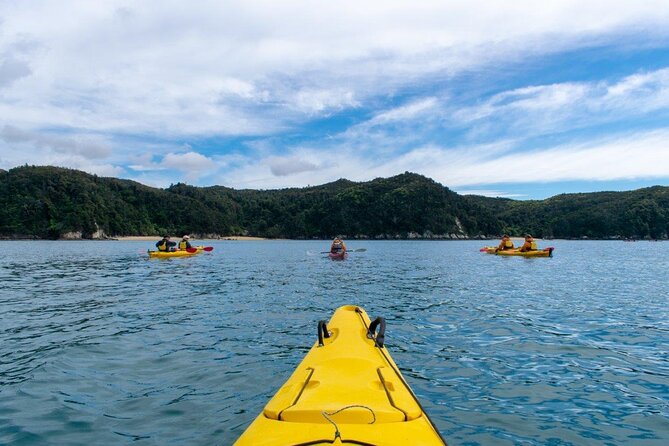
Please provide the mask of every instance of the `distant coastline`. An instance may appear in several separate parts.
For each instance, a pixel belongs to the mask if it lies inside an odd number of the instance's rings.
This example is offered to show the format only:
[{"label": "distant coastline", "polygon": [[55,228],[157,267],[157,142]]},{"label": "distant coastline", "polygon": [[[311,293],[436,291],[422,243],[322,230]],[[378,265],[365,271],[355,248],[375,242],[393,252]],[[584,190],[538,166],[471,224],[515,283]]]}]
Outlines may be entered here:
[{"label": "distant coastline", "polygon": [[347,239],[366,240],[496,240],[506,233],[517,238],[528,233],[539,239],[594,240],[669,239],[669,187],[659,186],[624,192],[604,192],[560,195],[543,200],[518,201],[469,195],[462,196],[429,178],[408,172],[392,177],[357,183],[343,179],[319,186],[276,190],[236,190],[220,186],[196,187],[180,183],[165,189],[152,188],[129,180],[99,177],[79,171],[49,166],[22,166],[0,173],[0,238],[10,240],[108,240],[119,239],[120,235],[169,234],[176,238],[186,233],[195,238],[218,240],[294,239],[299,240],[330,239],[341,234]]},{"label": "distant coastline", "polygon": [[[217,240],[235,241],[239,240],[242,241],[252,241],[269,240],[266,238],[261,237],[243,236],[223,236],[214,238],[208,237],[202,237],[204,238],[193,237],[192,240],[219,241]],[[123,236],[119,237],[114,237],[113,240],[124,241],[155,241],[160,240],[161,237],[157,236]],[[178,239],[178,236],[174,236],[173,239]]]},{"label": "distant coastline", "polygon": [[[109,236],[98,238],[66,237],[55,239],[49,239],[34,237],[14,237],[0,236],[0,242],[5,241],[95,241],[103,242],[106,241],[121,241],[154,242],[160,240],[161,236]],[[330,240],[324,238],[320,239],[310,238],[311,239],[299,238],[272,238],[249,236],[202,236],[204,237],[191,236],[191,241],[196,244],[200,241],[314,241]],[[492,242],[497,243],[501,237],[479,237],[452,239],[450,238],[433,238],[429,239],[419,238],[368,238],[344,237],[345,240],[359,242],[390,241],[469,241]],[[647,241],[651,242],[666,241],[668,239],[658,239],[644,238],[630,239],[618,237],[604,238],[590,238],[586,237],[574,238],[549,238],[533,237],[538,242],[546,243],[553,241],[615,241],[628,242]],[[521,245],[524,241],[524,237],[510,237],[514,244]],[[178,241],[180,236],[171,236],[172,240]]]},{"label": "distant coastline", "polygon": [[[0,236],[0,241],[82,241],[80,240],[89,241],[157,241],[162,238],[159,236],[107,236],[91,238],[84,238],[80,236],[75,236],[63,237],[56,239],[41,238],[32,236],[17,236],[13,237],[5,236]],[[202,237],[192,236],[190,240],[199,241],[197,240],[210,241],[252,241],[275,240],[280,239],[274,239],[250,236],[218,236],[214,237],[208,236]],[[180,236],[170,236],[175,240],[180,239]]]}]

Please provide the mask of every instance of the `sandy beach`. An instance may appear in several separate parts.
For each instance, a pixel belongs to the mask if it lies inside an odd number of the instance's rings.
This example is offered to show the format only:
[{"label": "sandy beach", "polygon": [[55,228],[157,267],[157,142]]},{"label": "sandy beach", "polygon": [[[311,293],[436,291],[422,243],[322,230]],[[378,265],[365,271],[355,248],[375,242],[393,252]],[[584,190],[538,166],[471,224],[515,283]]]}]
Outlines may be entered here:
[{"label": "sandy beach", "polygon": [[[231,241],[240,240],[247,241],[251,241],[268,240],[261,237],[237,236],[227,236],[213,239],[211,238],[205,238],[201,239],[197,238],[191,238],[191,241],[204,240],[216,241],[221,240]],[[122,241],[157,241],[162,238],[158,236],[126,236],[124,237],[115,237],[115,239]],[[182,237],[172,236],[171,237],[172,240],[180,240]]]}]

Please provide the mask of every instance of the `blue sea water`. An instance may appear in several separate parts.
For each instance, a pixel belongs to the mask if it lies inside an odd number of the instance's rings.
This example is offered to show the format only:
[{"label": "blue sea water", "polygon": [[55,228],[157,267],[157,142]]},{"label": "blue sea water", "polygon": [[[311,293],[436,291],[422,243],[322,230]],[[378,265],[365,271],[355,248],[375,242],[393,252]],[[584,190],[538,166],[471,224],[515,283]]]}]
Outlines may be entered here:
[{"label": "blue sea water", "polygon": [[386,346],[449,445],[667,445],[669,437],[669,242],[551,241],[556,256],[538,259],[506,258],[479,253],[482,241],[349,241],[349,249],[366,248],[366,252],[352,253],[347,261],[333,262],[319,253],[330,244],[326,241],[213,241],[214,251],[193,257],[163,260],[146,258],[147,242],[43,242],[0,242],[0,445],[88,445],[92,444],[197,445],[232,444],[291,373],[315,340],[317,320],[328,319],[336,308],[349,303],[364,307],[371,317],[381,315],[387,319]]}]

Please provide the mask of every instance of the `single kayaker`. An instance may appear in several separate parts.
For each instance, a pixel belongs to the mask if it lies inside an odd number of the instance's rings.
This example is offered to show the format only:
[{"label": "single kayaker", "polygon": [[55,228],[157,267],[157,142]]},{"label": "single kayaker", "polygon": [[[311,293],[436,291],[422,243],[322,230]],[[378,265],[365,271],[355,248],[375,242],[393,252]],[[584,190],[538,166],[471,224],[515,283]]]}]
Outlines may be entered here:
[{"label": "single kayaker", "polygon": [[505,250],[509,250],[514,249],[514,245],[513,242],[508,234],[504,234],[500,243],[496,249],[496,251]]},{"label": "single kayaker", "polygon": [[161,238],[163,239],[156,243],[156,247],[158,248],[158,251],[167,252],[173,250],[177,243],[170,240],[170,236],[166,235]]},{"label": "single kayaker", "polygon": [[189,237],[188,235],[184,235],[178,245],[178,249],[183,251],[192,247],[189,241]]},{"label": "single kayaker", "polygon": [[335,237],[331,245],[330,253],[345,253],[346,251],[346,247],[343,241],[340,237]]},{"label": "single kayaker", "polygon": [[537,244],[534,240],[531,235],[530,236],[529,234],[525,236],[525,240],[524,244],[520,247],[519,252],[535,251],[538,250]]}]

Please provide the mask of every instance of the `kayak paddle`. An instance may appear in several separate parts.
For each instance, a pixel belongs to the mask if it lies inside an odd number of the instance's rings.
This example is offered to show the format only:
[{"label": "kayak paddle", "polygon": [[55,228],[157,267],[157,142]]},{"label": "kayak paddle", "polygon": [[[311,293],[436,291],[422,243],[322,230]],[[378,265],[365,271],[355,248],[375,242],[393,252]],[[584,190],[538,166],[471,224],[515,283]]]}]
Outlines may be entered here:
[{"label": "kayak paddle", "polygon": [[[190,253],[195,253],[199,250],[196,248],[190,247],[192,248],[186,248],[186,251]],[[204,247],[203,250],[209,252],[213,250],[213,247]]]},{"label": "kayak paddle", "polygon": [[[365,252],[368,250],[364,248],[359,248],[361,249],[349,250],[345,251],[348,253],[355,252]],[[321,252],[321,254],[329,254],[330,252],[331,251],[327,251],[325,252]]]}]

